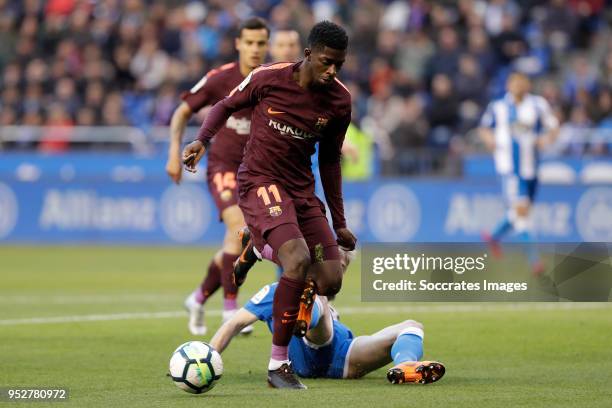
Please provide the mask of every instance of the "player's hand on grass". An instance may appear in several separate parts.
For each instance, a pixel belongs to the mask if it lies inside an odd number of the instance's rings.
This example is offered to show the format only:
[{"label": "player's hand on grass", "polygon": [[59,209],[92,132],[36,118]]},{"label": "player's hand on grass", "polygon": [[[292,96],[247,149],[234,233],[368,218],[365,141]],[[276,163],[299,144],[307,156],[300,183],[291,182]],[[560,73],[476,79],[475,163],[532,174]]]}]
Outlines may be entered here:
[{"label": "player's hand on grass", "polygon": [[197,171],[197,165],[205,153],[206,149],[201,141],[197,140],[192,142],[185,147],[183,151],[183,163],[187,171],[194,173]]},{"label": "player's hand on grass", "polygon": [[171,155],[168,160],[166,164],[166,171],[168,175],[174,183],[179,184],[181,180],[182,176],[182,165],[180,157],[177,153],[176,155]]},{"label": "player's hand on grass", "polygon": [[348,228],[341,228],[336,230],[337,242],[340,247],[348,251],[354,250],[356,245],[357,239],[353,234]]}]

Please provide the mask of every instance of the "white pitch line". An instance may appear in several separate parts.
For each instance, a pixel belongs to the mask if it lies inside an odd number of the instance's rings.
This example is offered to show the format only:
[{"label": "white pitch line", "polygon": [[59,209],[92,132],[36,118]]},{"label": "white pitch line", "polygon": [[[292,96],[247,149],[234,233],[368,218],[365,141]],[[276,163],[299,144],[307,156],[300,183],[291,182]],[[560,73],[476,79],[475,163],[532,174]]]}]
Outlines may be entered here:
[{"label": "white pitch line", "polygon": [[[612,309],[612,303],[511,303],[489,304],[459,304],[437,305],[393,306],[366,306],[338,308],[340,315],[373,314],[392,313],[468,313],[491,312],[536,311],[581,310]],[[0,320],[0,326],[48,324],[106,321],[160,319],[186,317],[186,311],[166,311],[164,312],[143,312],[127,313],[80,315],[47,317],[41,317]],[[222,314],[222,310],[209,310],[206,315],[213,316],[218,316]]]},{"label": "white pitch line", "polygon": [[127,303],[152,302],[158,302],[162,301],[175,302],[178,300],[183,299],[185,295],[182,293],[174,295],[160,294],[150,294],[122,293],[124,294],[106,295],[54,295],[50,296],[46,295],[0,295],[0,304],[24,304],[28,305],[37,304],[54,304],[58,305],[81,304],[112,304],[118,302]]}]

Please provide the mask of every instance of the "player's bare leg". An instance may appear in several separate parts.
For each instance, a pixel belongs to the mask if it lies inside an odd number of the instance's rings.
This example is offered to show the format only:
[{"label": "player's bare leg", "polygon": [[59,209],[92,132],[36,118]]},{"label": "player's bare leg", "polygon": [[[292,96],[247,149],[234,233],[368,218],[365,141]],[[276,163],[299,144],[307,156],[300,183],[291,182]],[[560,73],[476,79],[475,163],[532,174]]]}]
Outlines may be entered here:
[{"label": "player's bare leg", "polygon": [[396,384],[408,382],[417,383],[429,383],[437,381],[445,374],[445,366],[439,362],[427,361],[420,361],[422,353],[423,326],[418,322],[411,320],[407,320],[401,323],[387,327],[372,335],[357,337],[351,346],[348,356],[348,364],[345,374],[345,378],[358,378],[368,373],[384,366],[393,360],[397,364],[389,370],[387,376],[389,381]]},{"label": "player's bare leg", "polygon": [[189,314],[189,318],[188,327],[191,334],[198,336],[202,336],[206,334],[207,330],[205,323],[205,310],[204,305],[209,297],[221,286],[221,268],[223,251],[219,250],[210,262],[206,275],[200,286],[186,298],[184,305]]},{"label": "player's bare leg", "polygon": [[[222,267],[222,283],[224,291],[224,299],[223,322],[227,321],[235,314],[238,309],[237,299],[238,289],[234,282],[233,273],[233,264],[240,254],[241,244],[239,237],[239,232],[245,225],[244,217],[240,209],[237,205],[233,205],[224,209],[221,215],[223,221],[226,227],[226,231],[223,244]],[[243,334],[250,334],[253,330],[253,326],[249,325],[240,332]]]},{"label": "player's bare leg", "polygon": [[295,238],[302,236],[296,224],[283,224],[271,230],[266,238],[272,248],[278,248],[277,257],[283,269],[283,274],[280,279],[274,297],[273,312],[274,324],[271,354],[268,370],[268,382],[270,386],[277,388],[300,389],[306,388],[298,379],[293,371],[288,358],[288,346],[292,336],[299,310],[299,302],[305,286],[305,277],[311,262],[309,250],[303,238]]}]

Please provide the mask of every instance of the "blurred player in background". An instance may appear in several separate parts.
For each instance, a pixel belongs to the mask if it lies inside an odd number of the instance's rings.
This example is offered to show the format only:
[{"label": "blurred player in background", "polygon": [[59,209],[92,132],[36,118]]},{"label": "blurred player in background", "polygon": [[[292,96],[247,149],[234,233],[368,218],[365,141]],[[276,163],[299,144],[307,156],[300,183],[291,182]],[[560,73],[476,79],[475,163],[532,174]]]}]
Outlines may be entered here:
[{"label": "blurred player in background", "polygon": [[[233,113],[219,130],[215,141],[211,144],[207,167],[207,179],[209,190],[219,211],[220,219],[225,223],[226,231],[223,246],[215,255],[209,264],[207,274],[200,286],[186,300],[185,305],[189,312],[189,331],[195,335],[204,335],[206,331],[203,306],[208,298],[222,285],[224,296],[223,320],[229,319],[238,308],[236,297],[238,290],[232,279],[232,267],[241,250],[238,232],[245,224],[243,215],[237,204],[238,198],[236,175],[242,159],[242,153],[250,131],[251,107]],[[250,18],[241,24],[235,43],[239,56],[239,61],[224,65],[207,73],[191,90],[182,96],[183,102],[175,109],[170,126],[170,145],[166,170],[171,179],[178,184],[181,180],[182,172],[182,164],[180,153],[182,138],[186,125],[193,114],[205,107],[216,103],[223,98],[260,64],[264,62],[268,48],[269,29],[265,21],[259,18]],[[244,333],[252,332],[252,327],[246,327]]]},{"label": "blurred player in background", "polygon": [[[338,244],[350,250],[355,248],[356,239],[346,226],[341,186],[340,156],[342,143],[351,118],[351,101],[349,92],[336,76],[345,60],[348,38],[344,29],[333,23],[325,21],[315,25],[310,33],[303,60],[297,63],[283,63],[262,67],[254,71],[226,98],[214,106],[201,127],[198,138],[184,149],[183,158],[188,170],[195,171],[213,136],[231,114],[247,107],[253,107],[253,125],[238,175],[240,199],[239,203],[256,247],[261,251],[268,242],[284,271],[274,296],[274,332],[268,371],[268,383],[275,388],[305,389],[292,370],[288,356],[288,346],[295,327],[303,337],[309,324],[312,310],[312,296],[315,290],[322,295],[333,295],[341,289],[342,273]],[[332,218],[335,237],[328,224],[323,203],[315,196],[311,157],[319,141],[319,164],[323,188]],[[315,279],[306,281],[307,273]]]},{"label": "blurred player in background", "polygon": [[[409,320],[387,327],[371,335],[354,337],[350,329],[339,321],[337,315],[325,296],[318,296],[313,307],[312,319],[304,338],[292,337],[289,346],[289,357],[296,372],[301,378],[325,378],[348,379],[359,378],[392,362],[396,365],[387,371],[387,379],[393,384],[410,383],[432,383],[441,379],[445,372],[444,364],[433,361],[422,361],[424,331],[421,323]],[[265,286],[230,319],[221,326],[209,343],[218,351],[223,352],[233,338],[244,328],[259,320],[265,322],[272,333],[274,329],[273,316],[273,300],[278,284],[274,283]],[[348,266],[350,253],[340,250],[343,270]]]},{"label": "blurred player in background", "polygon": [[[484,238],[490,245],[494,255],[501,256],[500,240],[511,231],[515,232],[521,242],[534,243],[529,217],[538,186],[538,162],[539,150],[553,143],[558,133],[559,125],[547,101],[542,97],[530,93],[531,83],[526,75],[519,73],[513,73],[508,78],[504,97],[489,104],[481,120],[480,135],[484,143],[494,155],[496,170],[502,180],[502,189],[507,208],[505,217],[492,233],[484,233]],[[536,253],[531,251],[530,256],[531,267],[536,274],[543,272],[543,266]]]},{"label": "blurred player in background", "polygon": [[286,30],[277,30],[272,33],[270,44],[270,54],[274,62],[292,62],[297,61],[300,57],[301,45],[298,31],[285,29]]}]

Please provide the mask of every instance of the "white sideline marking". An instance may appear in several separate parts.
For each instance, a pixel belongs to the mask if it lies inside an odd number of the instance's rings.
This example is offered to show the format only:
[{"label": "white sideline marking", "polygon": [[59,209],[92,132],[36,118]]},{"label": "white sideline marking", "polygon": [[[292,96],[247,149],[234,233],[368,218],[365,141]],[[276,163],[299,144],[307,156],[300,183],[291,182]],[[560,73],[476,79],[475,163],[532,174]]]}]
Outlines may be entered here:
[{"label": "white sideline marking", "polygon": [[94,294],[88,295],[52,295],[54,296],[42,295],[38,296],[34,295],[0,295],[0,304],[56,304],[60,305],[69,304],[112,304],[119,301],[124,303],[155,302],[165,301],[172,302],[178,302],[185,297],[184,293],[178,293],[174,295],[164,294],[152,294],[122,293],[124,294],[104,295],[98,295]]},{"label": "white sideline marking", "polygon": [[[392,306],[366,306],[338,308],[340,315],[399,313],[460,313],[532,311],[579,310],[612,309],[612,303],[568,303],[519,303],[493,304],[460,304],[438,305]],[[103,321],[160,319],[186,317],[187,313],[183,311],[168,311],[164,312],[147,312],[104,314],[25,318],[0,320],[0,326],[48,324]],[[206,315],[213,316],[218,316],[222,315],[222,310],[209,310]]]}]

